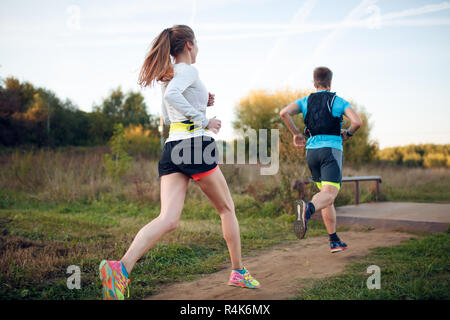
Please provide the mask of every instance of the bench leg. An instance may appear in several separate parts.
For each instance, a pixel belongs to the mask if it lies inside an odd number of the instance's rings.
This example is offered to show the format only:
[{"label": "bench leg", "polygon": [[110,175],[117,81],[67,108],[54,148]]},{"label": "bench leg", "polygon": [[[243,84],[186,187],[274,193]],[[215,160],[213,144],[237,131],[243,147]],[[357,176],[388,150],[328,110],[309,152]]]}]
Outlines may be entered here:
[{"label": "bench leg", "polygon": [[355,181],[355,205],[358,205],[359,203],[359,181]]},{"label": "bench leg", "polygon": [[377,179],[376,184],[376,201],[380,200],[379,199],[380,190],[379,187],[379,182]]}]

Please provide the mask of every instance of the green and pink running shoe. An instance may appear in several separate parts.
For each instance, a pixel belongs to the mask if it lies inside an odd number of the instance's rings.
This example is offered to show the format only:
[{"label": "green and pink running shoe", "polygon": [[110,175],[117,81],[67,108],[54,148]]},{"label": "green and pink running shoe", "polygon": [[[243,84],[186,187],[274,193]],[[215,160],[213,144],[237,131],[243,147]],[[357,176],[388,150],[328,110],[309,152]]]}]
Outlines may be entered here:
[{"label": "green and pink running shoe", "polygon": [[121,261],[108,261],[104,260],[100,263],[99,270],[99,275],[102,282],[102,291],[104,300],[124,300],[124,294],[126,287],[128,290],[128,298],[129,296],[129,289],[128,285],[130,281],[128,278],[128,274],[126,269]]},{"label": "green and pink running shoe", "polygon": [[245,271],[243,275],[238,271],[233,269],[230,275],[229,282],[228,280],[228,285],[233,286],[244,287],[242,288],[256,289],[260,288],[260,284],[257,280],[253,278],[245,267],[242,269]]}]

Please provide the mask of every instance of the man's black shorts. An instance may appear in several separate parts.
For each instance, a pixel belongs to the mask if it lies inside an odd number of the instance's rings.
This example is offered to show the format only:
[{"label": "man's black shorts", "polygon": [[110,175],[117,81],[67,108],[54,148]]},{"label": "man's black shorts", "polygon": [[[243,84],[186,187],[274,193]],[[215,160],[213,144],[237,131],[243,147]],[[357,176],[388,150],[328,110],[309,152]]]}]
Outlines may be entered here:
[{"label": "man's black shorts", "polygon": [[218,152],[215,140],[209,136],[198,136],[192,138],[166,142],[163,149],[161,158],[158,164],[159,177],[176,172],[180,172],[193,179],[197,180],[211,173],[218,168]]},{"label": "man's black shorts", "polygon": [[318,186],[320,190],[323,185],[332,185],[339,189],[340,189],[342,182],[342,175],[343,153],[341,150],[333,148],[325,147],[326,148],[312,149],[306,149],[306,160],[312,175],[312,179]]}]

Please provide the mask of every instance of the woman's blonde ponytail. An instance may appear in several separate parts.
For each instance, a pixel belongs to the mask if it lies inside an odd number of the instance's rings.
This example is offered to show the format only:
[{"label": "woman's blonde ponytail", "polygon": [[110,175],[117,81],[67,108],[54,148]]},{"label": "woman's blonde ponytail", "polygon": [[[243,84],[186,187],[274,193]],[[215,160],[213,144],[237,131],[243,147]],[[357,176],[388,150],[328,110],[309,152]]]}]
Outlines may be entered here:
[{"label": "woman's blonde ponytail", "polygon": [[171,28],[166,28],[153,40],[151,48],[144,62],[139,75],[138,84],[142,87],[152,86],[155,81],[168,82],[173,78],[174,71],[172,62],[170,56],[175,57],[184,50],[186,41],[194,42],[195,36],[191,28],[185,25],[176,25]]}]

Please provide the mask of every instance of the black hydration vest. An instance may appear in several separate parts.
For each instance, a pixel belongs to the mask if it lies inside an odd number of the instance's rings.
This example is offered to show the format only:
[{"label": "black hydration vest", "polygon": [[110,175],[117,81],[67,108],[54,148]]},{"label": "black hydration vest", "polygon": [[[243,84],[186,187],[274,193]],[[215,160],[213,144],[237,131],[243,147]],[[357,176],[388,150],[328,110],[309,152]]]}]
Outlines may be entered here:
[{"label": "black hydration vest", "polygon": [[308,97],[307,106],[307,113],[305,119],[305,136],[313,136],[321,134],[330,135],[335,135],[340,136],[342,117],[334,117],[332,114],[332,109],[336,93],[327,91],[313,93]]}]

